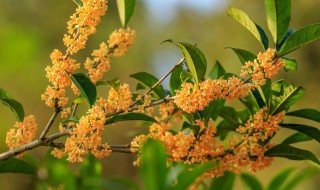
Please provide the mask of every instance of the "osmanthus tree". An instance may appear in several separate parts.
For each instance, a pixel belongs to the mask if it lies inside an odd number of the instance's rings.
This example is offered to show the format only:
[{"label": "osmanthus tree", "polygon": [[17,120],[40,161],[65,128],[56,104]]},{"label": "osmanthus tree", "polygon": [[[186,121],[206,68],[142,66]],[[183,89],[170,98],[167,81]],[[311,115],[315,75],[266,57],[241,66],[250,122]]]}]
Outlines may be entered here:
[{"label": "osmanthus tree", "polygon": [[[136,32],[127,26],[134,11],[135,0],[116,0],[123,27],[111,33],[107,42],[102,42],[83,63],[79,63],[72,57],[85,47],[87,39],[96,32],[96,27],[107,10],[108,4],[107,0],[74,0],[78,7],[67,23],[67,33],[62,37],[66,50],[55,49],[50,55],[52,64],[45,69],[49,84],[41,98],[48,107],[54,112],[45,127],[38,126],[33,115],[25,116],[22,105],[4,90],[0,88],[0,100],[14,112],[18,121],[11,130],[7,132],[6,143],[9,150],[0,154],[0,173],[11,172],[34,174],[36,169],[23,159],[12,158],[20,157],[27,151],[42,146],[52,147],[46,157],[47,167],[52,180],[66,189],[99,189],[103,187],[111,189],[139,189],[132,181],[122,179],[102,180],[100,163],[96,158],[102,158],[114,152],[135,153],[138,159],[133,164],[140,166],[144,187],[148,189],[195,189],[199,186],[212,189],[231,189],[235,176],[234,172],[239,173],[247,169],[252,173],[269,166],[275,156],[295,160],[308,160],[320,166],[319,159],[310,151],[294,147],[294,143],[313,140],[320,142],[320,132],[317,127],[283,122],[285,117],[298,117],[320,123],[320,111],[309,108],[289,110],[304,94],[303,88],[283,80],[271,81],[280,69],[296,70],[298,62],[285,56],[291,52],[311,42],[320,38],[320,24],[312,24],[297,30],[289,29],[291,14],[291,0],[265,0],[265,9],[268,27],[273,39],[271,44],[263,29],[249,18],[245,12],[234,7],[229,7],[228,14],[253,34],[262,45],[262,51],[257,54],[243,49],[231,48],[239,58],[242,65],[239,75],[227,72],[218,61],[208,70],[205,56],[196,45],[167,39],[163,43],[171,43],[181,50],[182,57],[160,80],[148,72],[141,72],[129,75],[138,81],[135,91],[130,90],[129,85],[117,79],[104,79],[104,74],[110,70],[111,57],[122,57],[134,41]],[[105,128],[113,124],[129,120],[142,120],[150,123],[149,133],[137,136],[127,145],[109,145],[102,137]],[[315,171],[307,170],[296,175],[295,180],[285,182],[294,169],[290,168],[279,173],[270,183],[267,189],[292,189],[302,177],[314,175]],[[243,172],[240,176],[248,189],[262,189],[260,182],[253,176]],[[289,136],[279,144],[272,143],[272,139],[281,128],[296,130],[294,134]],[[70,170],[65,169],[65,162],[83,162],[78,175],[71,175]],[[101,85],[109,87],[109,94],[105,97],[97,97],[97,87]],[[90,106],[85,115],[77,115],[77,105],[86,103]],[[224,103],[238,100],[244,105],[243,110],[237,110]],[[163,89],[162,81],[170,76],[170,89]],[[213,178],[211,185],[207,186],[202,181],[206,178]],[[48,135],[51,128],[59,128],[60,132]],[[66,119],[59,123],[54,122],[59,115]],[[66,93],[70,88],[75,95],[68,97]],[[83,73],[78,71],[81,66],[87,70]],[[59,139],[66,136],[65,141]],[[40,130],[39,136],[35,135]]]}]

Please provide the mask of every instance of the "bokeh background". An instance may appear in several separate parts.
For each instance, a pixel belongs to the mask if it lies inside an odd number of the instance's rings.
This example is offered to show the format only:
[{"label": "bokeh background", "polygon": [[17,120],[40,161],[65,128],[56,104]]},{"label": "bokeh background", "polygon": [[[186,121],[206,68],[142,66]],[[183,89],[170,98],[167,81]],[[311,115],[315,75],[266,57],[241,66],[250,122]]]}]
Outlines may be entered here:
[{"label": "bokeh background", "polygon": [[[208,67],[212,67],[215,60],[219,60],[228,72],[239,73],[241,65],[234,53],[229,49],[224,48],[228,46],[249,50],[255,53],[261,52],[261,47],[257,40],[247,31],[226,14],[229,4],[246,11],[253,20],[265,29],[267,29],[264,13],[263,1],[249,0],[137,0],[135,12],[129,24],[138,33],[134,44],[124,57],[112,60],[111,71],[106,74],[106,79],[118,78],[131,85],[131,90],[134,90],[135,81],[128,76],[131,74],[142,71],[146,71],[160,77],[168,71],[182,56],[177,48],[169,44],[161,44],[163,40],[172,39],[196,44],[204,53],[207,59]],[[66,31],[66,23],[77,6],[71,0],[0,0],[0,87],[4,89],[24,105],[26,115],[32,114],[36,116],[40,131],[53,112],[40,101],[40,94],[44,92],[48,82],[45,76],[45,67],[50,64],[49,54],[56,48],[64,50],[62,39],[63,35]],[[291,109],[308,108],[320,109],[320,40],[309,45],[287,56],[298,60],[298,71],[290,72],[281,72],[278,78],[282,78],[304,87],[306,92],[306,96]],[[121,27],[115,1],[110,0],[108,11],[97,28],[97,34],[90,37],[87,48],[79,52],[75,57],[79,63],[83,63],[86,57],[97,47],[101,41],[106,41],[110,33],[115,29]],[[292,16],[290,28],[297,29],[309,24],[320,22],[320,0],[294,0],[292,4]],[[122,176],[138,180],[136,168],[132,166],[132,162],[136,157],[132,155],[115,153],[109,157],[103,159],[103,173],[106,178],[113,176]],[[109,144],[126,144],[139,132],[148,129],[140,123],[129,123],[108,127],[106,131],[106,138]],[[26,175],[6,174],[0,174],[1,189],[10,190],[30,189],[31,177]],[[294,166],[302,170],[309,165],[305,162],[291,161],[279,158],[275,160],[271,167],[257,173],[258,177],[266,184],[274,173],[287,166]],[[7,150],[5,143],[6,132],[13,126],[15,119],[12,113],[6,106],[0,105],[0,152]],[[318,190],[320,177],[319,174],[301,185],[297,189]],[[320,155],[319,144],[311,142],[296,145],[307,148]],[[47,148],[39,148],[28,153],[34,155],[42,161]],[[279,137],[275,139],[275,142],[281,141],[285,135],[293,132],[281,129]],[[99,88],[100,96],[107,96],[107,89]],[[319,127],[319,123],[291,120]],[[80,112],[87,109],[86,105],[81,105]],[[242,188],[238,182],[238,189]],[[77,165],[73,165],[76,171]],[[165,81],[164,87],[168,86]]]}]

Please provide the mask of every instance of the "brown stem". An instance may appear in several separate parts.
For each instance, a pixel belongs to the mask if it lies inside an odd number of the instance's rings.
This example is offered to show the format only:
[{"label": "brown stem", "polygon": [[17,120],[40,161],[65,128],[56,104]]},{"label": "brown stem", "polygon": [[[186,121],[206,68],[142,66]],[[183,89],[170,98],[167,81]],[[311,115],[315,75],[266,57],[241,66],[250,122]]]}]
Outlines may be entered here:
[{"label": "brown stem", "polygon": [[45,128],[42,132],[39,138],[41,142],[42,141],[43,141],[50,128],[53,124],[56,118],[61,111],[61,109],[58,105],[56,100],[55,106],[55,110],[53,114],[49,120]]}]

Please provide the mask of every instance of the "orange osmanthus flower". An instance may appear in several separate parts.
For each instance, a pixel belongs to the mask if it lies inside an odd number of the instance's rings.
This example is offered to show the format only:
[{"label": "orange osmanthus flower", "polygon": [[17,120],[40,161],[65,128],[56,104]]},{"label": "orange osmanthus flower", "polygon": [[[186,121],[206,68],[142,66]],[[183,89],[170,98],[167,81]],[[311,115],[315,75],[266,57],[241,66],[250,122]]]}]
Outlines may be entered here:
[{"label": "orange osmanthus flower", "polygon": [[[17,122],[15,123],[14,128],[10,129],[6,136],[6,143],[10,150],[14,149],[18,147],[26,144],[32,141],[36,134],[37,130],[37,124],[33,115],[31,115],[29,116],[24,118],[23,122]],[[20,154],[16,157],[19,157],[23,155],[24,154]]]}]

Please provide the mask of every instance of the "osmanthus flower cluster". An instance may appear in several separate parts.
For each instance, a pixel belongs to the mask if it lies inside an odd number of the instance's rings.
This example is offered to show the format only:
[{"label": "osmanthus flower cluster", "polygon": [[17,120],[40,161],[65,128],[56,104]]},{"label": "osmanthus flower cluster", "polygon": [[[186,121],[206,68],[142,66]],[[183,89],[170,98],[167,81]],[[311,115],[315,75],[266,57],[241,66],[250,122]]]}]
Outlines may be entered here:
[{"label": "osmanthus flower cluster", "polygon": [[[8,133],[7,131],[6,139],[6,143],[10,150],[11,150],[26,144],[32,141],[36,134],[37,130],[37,124],[33,115],[31,115],[29,116],[24,118],[23,122],[16,122],[13,129],[12,127]],[[21,157],[23,154],[24,153],[17,155],[17,157]]]},{"label": "osmanthus flower cluster", "polygon": [[258,58],[251,62],[246,62],[245,66],[243,66],[240,76],[246,78],[244,77],[248,77],[252,82],[247,82],[238,78],[234,76],[226,80],[221,78],[214,80],[209,79],[201,82],[199,84],[185,83],[182,84],[182,89],[178,91],[174,100],[175,104],[184,111],[188,113],[194,112],[197,110],[203,110],[212,101],[220,98],[225,99],[231,101],[235,99],[242,98],[248,95],[250,89],[254,89],[265,84],[266,78],[270,78],[274,77],[279,70],[284,67],[285,63],[283,62],[281,58],[277,57],[276,51],[273,49],[269,49],[263,53],[259,53]]}]

